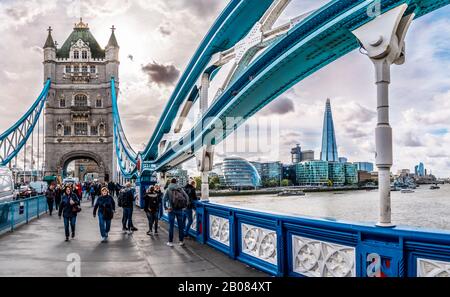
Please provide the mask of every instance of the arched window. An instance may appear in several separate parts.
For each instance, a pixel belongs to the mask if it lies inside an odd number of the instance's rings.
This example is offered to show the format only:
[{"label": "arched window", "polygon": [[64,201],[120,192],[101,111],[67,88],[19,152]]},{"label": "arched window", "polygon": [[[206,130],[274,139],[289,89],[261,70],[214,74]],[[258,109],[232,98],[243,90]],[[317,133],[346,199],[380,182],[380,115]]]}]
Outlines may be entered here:
[{"label": "arched window", "polygon": [[87,73],[88,71],[88,67],[86,66],[82,66],[82,71],[83,73]]},{"label": "arched window", "polygon": [[88,52],[86,51],[82,51],[82,59],[87,59],[88,57]]},{"label": "arched window", "polygon": [[99,126],[99,130],[100,136],[104,137],[106,133],[105,127],[104,123],[101,123]]},{"label": "arched window", "polygon": [[79,51],[74,51],[74,59],[79,59]]},{"label": "arched window", "polygon": [[63,136],[64,131],[64,127],[61,123],[57,125],[57,136]]},{"label": "arched window", "polygon": [[79,94],[75,96],[74,105],[77,106],[87,106],[88,104],[87,96],[83,94]]}]

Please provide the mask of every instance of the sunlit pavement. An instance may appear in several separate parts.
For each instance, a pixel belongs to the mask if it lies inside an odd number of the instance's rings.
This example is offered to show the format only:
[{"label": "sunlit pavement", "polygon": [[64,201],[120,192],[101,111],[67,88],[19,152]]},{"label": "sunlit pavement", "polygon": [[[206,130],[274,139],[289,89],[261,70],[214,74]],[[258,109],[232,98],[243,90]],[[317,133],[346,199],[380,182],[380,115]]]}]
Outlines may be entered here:
[{"label": "sunlit pavement", "polygon": [[101,243],[97,218],[93,219],[92,210],[89,201],[82,204],[82,212],[78,215],[76,237],[69,242],[65,242],[63,220],[59,220],[56,211],[52,216],[46,215],[23,226],[10,233],[0,236],[0,276],[67,276],[67,269],[74,254],[79,256],[81,260],[80,268],[81,276],[205,276],[209,277],[220,276],[247,276],[251,277],[266,276],[265,274],[231,259],[226,255],[211,248],[191,240],[186,240],[183,248],[177,245],[178,230],[175,230],[175,246],[171,248],[165,245],[168,239],[167,224],[160,221],[159,237],[151,237],[146,234],[148,227],[147,220],[143,211],[136,208],[133,216],[135,226],[140,230],[131,235],[122,233],[121,222],[122,212],[119,207],[113,220],[108,243]]}]

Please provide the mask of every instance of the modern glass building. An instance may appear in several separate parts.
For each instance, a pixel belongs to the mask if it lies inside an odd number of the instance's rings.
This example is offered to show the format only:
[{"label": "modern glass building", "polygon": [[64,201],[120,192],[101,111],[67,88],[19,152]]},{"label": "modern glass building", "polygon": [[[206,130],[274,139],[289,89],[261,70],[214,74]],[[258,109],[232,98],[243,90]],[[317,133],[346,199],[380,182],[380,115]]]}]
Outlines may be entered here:
[{"label": "modern glass building", "polygon": [[330,101],[328,98],[326,102],[326,107],[325,109],[323,126],[322,143],[321,155],[320,159],[323,161],[337,162],[339,161],[334,126]]},{"label": "modern glass building", "polygon": [[251,164],[255,167],[259,174],[262,180],[275,180],[279,181],[282,177],[282,166],[281,162],[277,161],[278,162],[251,162]]},{"label": "modern glass building", "polygon": [[336,162],[328,162],[329,172],[329,176],[328,174],[329,179],[333,182],[333,185],[344,185],[345,183],[345,165],[344,163]]},{"label": "modern glass building", "polygon": [[358,173],[357,166],[354,164],[350,163],[346,163],[344,164],[345,178],[345,184],[350,185],[357,184],[358,182]]},{"label": "modern glass building", "polygon": [[354,162],[353,165],[354,163],[357,167],[358,172],[359,171],[363,171],[372,172],[374,171],[374,164],[369,162]]},{"label": "modern glass building", "polygon": [[261,179],[259,174],[255,167],[245,159],[238,157],[230,157],[223,160],[222,166],[223,180],[224,186],[234,189],[253,189],[261,186]]},{"label": "modern glass building", "polygon": [[421,161],[419,164],[415,166],[415,174],[418,176],[424,176],[426,175],[425,170],[424,164]]},{"label": "modern glass building", "polygon": [[320,186],[328,184],[329,170],[328,161],[315,160],[313,161],[308,161],[295,164],[295,168],[297,183],[299,185],[303,185]]}]

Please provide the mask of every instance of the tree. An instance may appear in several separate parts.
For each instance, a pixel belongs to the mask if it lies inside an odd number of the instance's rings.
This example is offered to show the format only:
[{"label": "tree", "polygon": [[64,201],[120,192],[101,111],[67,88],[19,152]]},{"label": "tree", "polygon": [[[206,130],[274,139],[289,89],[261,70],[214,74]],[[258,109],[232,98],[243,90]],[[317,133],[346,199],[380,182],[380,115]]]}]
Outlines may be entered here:
[{"label": "tree", "polygon": [[197,176],[198,177],[194,177],[195,183],[196,181],[196,190],[199,190],[200,192],[201,188],[201,184],[202,182],[201,177]]},{"label": "tree", "polygon": [[333,185],[333,181],[332,180],[328,180],[327,185],[328,187],[332,187]]},{"label": "tree", "polygon": [[218,188],[220,185],[220,180],[218,176],[215,176],[211,177],[209,181],[209,185],[210,189],[214,190]]},{"label": "tree", "polygon": [[281,182],[281,186],[284,187],[286,187],[290,185],[290,181],[287,179],[283,179]]}]

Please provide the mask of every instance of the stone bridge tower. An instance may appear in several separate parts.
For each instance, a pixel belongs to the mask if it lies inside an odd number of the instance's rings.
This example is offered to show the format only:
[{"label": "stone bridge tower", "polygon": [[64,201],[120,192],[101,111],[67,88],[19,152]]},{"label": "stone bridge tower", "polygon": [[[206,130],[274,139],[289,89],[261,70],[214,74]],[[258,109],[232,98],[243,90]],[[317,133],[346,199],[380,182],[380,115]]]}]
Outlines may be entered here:
[{"label": "stone bridge tower", "polygon": [[75,25],[73,32],[59,49],[57,43],[53,41],[51,27],[44,47],[44,79],[50,78],[52,82],[45,110],[45,175],[53,175],[64,176],[70,162],[78,160],[91,160],[97,164],[99,180],[106,181],[112,179],[114,169],[112,103],[110,93],[110,78],[115,77],[117,92],[119,79],[119,47],[115,35],[113,26],[111,36],[105,50],[100,46],[90,31],[89,26],[81,20]]}]

